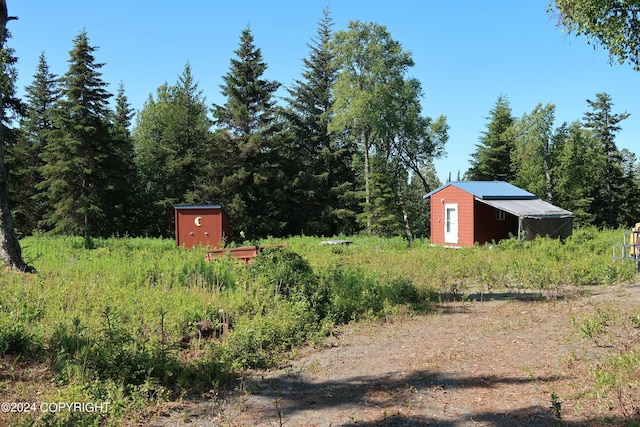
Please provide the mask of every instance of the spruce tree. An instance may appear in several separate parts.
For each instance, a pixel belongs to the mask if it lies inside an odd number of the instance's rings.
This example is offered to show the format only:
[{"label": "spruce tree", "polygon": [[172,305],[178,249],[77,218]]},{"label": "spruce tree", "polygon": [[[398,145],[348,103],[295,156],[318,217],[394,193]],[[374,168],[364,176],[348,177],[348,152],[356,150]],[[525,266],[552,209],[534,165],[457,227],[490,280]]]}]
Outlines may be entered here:
[{"label": "spruce tree", "polygon": [[52,208],[45,220],[47,225],[56,233],[75,235],[82,235],[86,238],[104,233],[105,221],[110,213],[108,196],[113,194],[112,183],[108,181],[107,165],[114,155],[109,139],[110,135],[108,127],[108,103],[111,96],[105,89],[107,84],[102,80],[100,70],[103,64],[96,63],[93,53],[97,48],[90,46],[86,31],[82,31],[74,40],[74,46],[70,52],[69,69],[61,79],[62,97],[57,106],[54,121],[54,129],[42,155],[45,164],[42,169],[45,180],[37,187],[48,195]]},{"label": "spruce tree", "polygon": [[591,131],[600,144],[604,157],[604,168],[593,172],[599,174],[600,184],[594,191],[594,202],[593,206],[597,224],[615,227],[619,225],[619,217],[622,216],[621,208],[624,204],[623,197],[627,183],[624,178],[624,167],[622,157],[615,142],[615,136],[621,129],[619,123],[629,117],[629,113],[614,114],[612,110],[613,104],[610,96],[605,93],[598,93],[596,101],[586,100],[592,110],[584,114],[584,126]]},{"label": "spruce tree", "polygon": [[174,147],[175,151],[167,166],[174,179],[176,184],[174,196],[178,202],[197,203],[201,201],[201,197],[197,192],[196,184],[203,168],[203,148],[209,144],[211,121],[207,115],[208,109],[204,97],[192,75],[191,65],[187,64],[183,73],[179,76],[178,81],[174,88],[173,99],[176,108],[172,119],[169,123],[169,131],[174,139]]},{"label": "spruce tree", "polygon": [[104,164],[107,175],[106,181],[109,185],[105,188],[107,200],[110,204],[109,209],[109,219],[108,224],[111,229],[105,230],[108,234],[114,234],[121,235],[130,234],[135,228],[132,222],[137,216],[133,215],[133,211],[135,202],[134,198],[139,192],[138,178],[134,163],[134,148],[132,135],[130,130],[134,113],[130,106],[122,82],[115,98],[115,109],[110,118],[110,136],[107,141],[111,155],[107,158]]},{"label": "spruce tree", "polygon": [[166,185],[171,181],[166,167],[170,149],[166,146],[167,122],[171,116],[171,108],[172,102],[169,87],[166,83],[157,88],[155,98],[150,94],[147,100],[138,114],[133,134],[135,151],[135,164],[139,175],[141,190],[141,205],[146,206],[146,214],[147,220],[140,229],[143,234],[154,236],[166,236],[171,230],[171,225],[169,217],[173,204],[168,195],[169,190]]},{"label": "spruce tree", "polygon": [[553,169],[555,196],[554,200],[557,205],[574,213],[574,225],[579,226],[594,225],[595,217],[592,209],[594,189],[600,186],[598,174],[593,172],[600,170],[603,158],[602,151],[597,140],[593,137],[592,133],[585,129],[580,122],[576,121],[570,125],[564,124],[557,130],[554,140],[554,164]]},{"label": "spruce tree", "polygon": [[[318,26],[317,34],[309,45],[309,57],[302,60],[304,69],[301,80],[296,80],[289,90],[288,107],[285,111],[285,116],[290,123],[293,135],[287,148],[290,183],[287,192],[293,197],[290,203],[293,221],[289,224],[290,233],[301,232],[318,235],[332,235],[353,229],[357,207],[345,204],[342,196],[354,187],[355,175],[350,166],[354,148],[350,141],[339,134],[329,132],[328,128],[333,101],[332,88],[337,76],[337,70],[333,62],[333,55],[330,49],[333,22],[327,8]],[[354,212],[350,217],[343,214],[348,211]]]},{"label": "spruce tree", "polygon": [[11,147],[10,154],[12,164],[10,168],[10,183],[11,195],[17,227],[21,235],[29,235],[42,227],[41,222],[47,212],[51,210],[46,195],[35,188],[43,180],[42,171],[43,163],[41,156],[50,134],[54,128],[53,120],[54,110],[60,96],[59,84],[57,76],[51,72],[44,53],[39,58],[37,70],[33,77],[33,82],[25,88],[26,95],[25,114],[20,123],[20,132],[18,140],[15,146]]},{"label": "spruce tree", "polygon": [[623,168],[623,179],[622,177],[623,186],[619,200],[621,200],[617,217],[619,226],[630,227],[634,227],[639,222],[640,214],[640,166],[638,163],[636,155],[627,149],[622,149],[621,153]]},{"label": "spruce tree", "polygon": [[140,175],[144,201],[149,217],[144,230],[147,234],[167,236],[173,234],[173,208],[179,204],[203,203],[204,199],[200,186],[205,164],[208,159],[206,154],[211,138],[210,130],[211,122],[207,115],[208,108],[193,76],[190,65],[186,64],[175,85],[164,84],[157,89],[155,99],[150,95],[139,115],[134,133],[136,162]]},{"label": "spruce tree", "polygon": [[487,128],[482,134],[479,144],[476,144],[476,151],[472,154],[471,167],[467,172],[465,178],[471,180],[485,180],[512,181],[515,177],[515,172],[512,167],[511,158],[515,145],[513,136],[508,130],[514,122],[509,101],[505,96],[500,96],[491,111]]},{"label": "spruce tree", "polygon": [[239,46],[235,53],[237,57],[231,59],[230,70],[223,78],[221,93],[226,99],[225,105],[213,105],[214,124],[224,133],[220,140],[229,145],[225,150],[229,155],[226,175],[223,182],[225,194],[223,200],[234,219],[233,226],[237,231],[243,231],[248,238],[255,238],[272,234],[277,235],[282,233],[283,218],[278,212],[287,208],[277,201],[282,199],[282,170],[279,155],[276,148],[278,129],[275,117],[275,105],[274,94],[281,84],[263,77],[267,67],[260,49],[255,46],[252,31],[247,27],[241,33]]}]

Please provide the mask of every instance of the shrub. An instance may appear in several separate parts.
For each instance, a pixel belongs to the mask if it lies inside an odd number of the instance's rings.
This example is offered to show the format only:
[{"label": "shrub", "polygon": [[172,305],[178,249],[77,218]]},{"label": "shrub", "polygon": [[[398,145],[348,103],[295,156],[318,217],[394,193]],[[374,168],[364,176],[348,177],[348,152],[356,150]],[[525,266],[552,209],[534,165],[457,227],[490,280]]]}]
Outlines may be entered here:
[{"label": "shrub", "polygon": [[36,357],[41,353],[43,347],[40,339],[32,334],[26,326],[22,323],[9,323],[3,320],[0,324],[0,356],[9,355],[26,356],[31,358]]},{"label": "shrub", "polygon": [[281,296],[287,300],[296,301],[305,300],[314,311],[321,317],[325,316],[330,297],[330,288],[327,283],[319,280],[308,261],[298,254],[286,248],[281,249],[271,248],[264,251],[258,256],[252,265],[252,271],[257,282],[265,282],[270,288],[275,296]]},{"label": "shrub", "polygon": [[330,302],[327,316],[335,323],[347,323],[375,313],[381,313],[384,304],[384,299],[379,284],[373,277],[365,275],[361,270],[357,269],[344,268],[340,266],[336,267],[325,272],[321,275],[321,279],[327,287],[331,288]]},{"label": "shrub", "polygon": [[248,317],[240,319],[227,343],[229,351],[227,363],[232,364],[241,369],[252,368],[268,368],[274,366],[280,359],[285,352],[307,341],[310,336],[318,330],[318,318],[305,301],[292,302],[280,301],[275,301],[267,313],[249,318]]}]

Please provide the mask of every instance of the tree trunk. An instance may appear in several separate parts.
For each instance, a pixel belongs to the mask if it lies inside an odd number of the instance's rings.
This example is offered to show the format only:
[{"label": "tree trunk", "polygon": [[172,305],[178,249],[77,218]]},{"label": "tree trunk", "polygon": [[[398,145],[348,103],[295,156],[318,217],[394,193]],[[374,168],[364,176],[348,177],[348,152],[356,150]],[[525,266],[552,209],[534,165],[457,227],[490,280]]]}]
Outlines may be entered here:
[{"label": "tree trunk", "polygon": [[370,181],[369,183],[370,177],[369,152],[370,146],[369,138],[369,134],[367,131],[364,136],[364,169],[365,191],[365,203],[366,225],[366,232],[368,236],[372,236],[372,217],[371,210]]},{"label": "tree trunk", "polygon": [[[0,93],[0,133],[0,259],[4,265],[20,271],[26,272],[35,273],[35,269],[27,265],[22,258],[21,248],[17,236],[15,232],[9,204],[9,198],[7,176],[4,160],[5,132],[4,107],[3,103],[4,95]],[[4,48],[6,24],[8,20],[16,18],[8,17],[6,0],[0,0],[0,49]]]},{"label": "tree trunk", "polygon": [[402,211],[405,231],[408,242],[411,245],[413,242],[413,235],[411,226],[409,220],[409,214],[406,207],[404,200],[404,195],[401,187],[399,183],[397,183],[397,190],[398,202]]},{"label": "tree trunk", "polygon": [[546,196],[547,202],[553,204],[554,202],[554,197],[553,178],[552,174],[551,165],[550,143],[549,138],[547,138],[544,145],[544,163],[545,187]]}]

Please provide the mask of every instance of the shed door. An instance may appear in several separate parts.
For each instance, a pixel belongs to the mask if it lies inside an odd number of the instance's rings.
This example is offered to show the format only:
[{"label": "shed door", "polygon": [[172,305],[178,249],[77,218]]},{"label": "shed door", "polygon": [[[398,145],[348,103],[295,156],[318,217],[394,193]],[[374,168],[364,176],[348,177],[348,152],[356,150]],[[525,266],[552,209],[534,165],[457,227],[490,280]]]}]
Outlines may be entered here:
[{"label": "shed door", "polygon": [[445,222],[444,239],[445,243],[458,244],[458,204],[445,204]]}]

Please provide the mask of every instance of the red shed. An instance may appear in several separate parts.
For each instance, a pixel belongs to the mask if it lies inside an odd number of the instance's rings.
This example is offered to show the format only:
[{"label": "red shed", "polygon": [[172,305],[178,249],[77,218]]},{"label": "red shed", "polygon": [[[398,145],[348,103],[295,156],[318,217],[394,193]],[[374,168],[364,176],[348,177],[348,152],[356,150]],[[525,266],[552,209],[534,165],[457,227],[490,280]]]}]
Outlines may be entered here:
[{"label": "red shed", "polygon": [[425,195],[430,198],[431,230],[431,244],[451,246],[470,246],[505,239],[511,236],[520,236],[531,240],[537,235],[566,238],[572,233],[573,213],[541,200],[531,193],[505,182],[497,181],[459,181],[449,183]]},{"label": "red shed", "polygon": [[230,223],[229,216],[225,209],[219,205],[207,205],[203,206],[175,206],[175,226],[176,242],[177,246],[193,247],[198,246],[223,247],[226,240],[230,235]]}]

